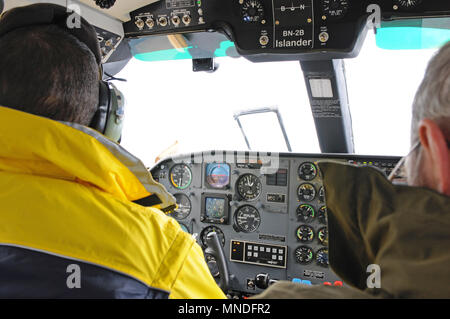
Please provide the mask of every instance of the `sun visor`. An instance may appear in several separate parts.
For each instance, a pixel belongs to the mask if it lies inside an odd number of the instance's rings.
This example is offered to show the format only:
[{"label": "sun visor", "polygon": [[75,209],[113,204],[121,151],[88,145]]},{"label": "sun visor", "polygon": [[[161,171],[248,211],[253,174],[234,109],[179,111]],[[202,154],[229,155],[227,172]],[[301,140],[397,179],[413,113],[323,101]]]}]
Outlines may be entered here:
[{"label": "sun visor", "polygon": [[189,59],[201,59],[230,56],[231,57],[240,57],[236,50],[234,43],[228,40],[226,36],[217,32],[211,33],[196,33],[179,35],[180,39],[172,38],[168,36],[154,36],[130,40],[130,45],[132,54],[136,59],[149,62],[154,61],[163,61]]},{"label": "sun visor", "polygon": [[438,48],[450,40],[450,18],[446,17],[441,18],[412,19],[389,21],[383,21],[381,24],[381,28],[377,29],[376,39],[376,43],[379,48],[391,50],[407,50],[430,49]]}]

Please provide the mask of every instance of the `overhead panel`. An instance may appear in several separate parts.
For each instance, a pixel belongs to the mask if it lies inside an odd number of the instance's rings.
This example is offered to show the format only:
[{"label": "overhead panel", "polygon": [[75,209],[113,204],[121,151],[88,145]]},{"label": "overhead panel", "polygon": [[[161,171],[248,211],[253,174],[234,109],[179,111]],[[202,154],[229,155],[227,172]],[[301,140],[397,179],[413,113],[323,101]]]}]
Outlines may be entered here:
[{"label": "overhead panel", "polygon": [[89,6],[93,7],[110,16],[125,22],[131,19],[129,13],[143,6],[160,1],[158,0],[117,0],[115,4],[111,8],[107,9],[102,9],[95,4],[95,0],[81,0],[79,1]]}]

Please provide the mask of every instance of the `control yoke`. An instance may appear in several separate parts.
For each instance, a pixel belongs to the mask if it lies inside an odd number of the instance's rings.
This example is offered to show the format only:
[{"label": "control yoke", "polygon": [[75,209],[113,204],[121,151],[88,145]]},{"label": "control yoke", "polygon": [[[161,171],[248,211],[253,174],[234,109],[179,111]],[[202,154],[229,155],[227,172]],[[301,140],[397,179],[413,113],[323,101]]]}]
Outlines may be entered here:
[{"label": "control yoke", "polygon": [[226,293],[229,287],[230,279],[228,268],[224,252],[218,236],[216,232],[212,232],[207,235],[206,241],[207,247],[205,250],[205,253],[213,256],[217,262],[220,275],[219,287]]}]

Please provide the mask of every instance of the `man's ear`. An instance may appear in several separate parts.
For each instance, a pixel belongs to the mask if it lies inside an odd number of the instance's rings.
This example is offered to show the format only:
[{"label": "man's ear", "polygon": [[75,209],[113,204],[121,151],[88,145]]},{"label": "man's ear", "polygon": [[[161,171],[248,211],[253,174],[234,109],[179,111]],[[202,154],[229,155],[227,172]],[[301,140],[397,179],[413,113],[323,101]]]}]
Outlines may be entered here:
[{"label": "man's ear", "polygon": [[450,153],[445,135],[437,123],[430,119],[424,119],[420,124],[419,131],[419,135],[423,149],[423,153],[422,174],[427,174],[425,179],[429,185],[424,185],[448,196],[450,196]]}]

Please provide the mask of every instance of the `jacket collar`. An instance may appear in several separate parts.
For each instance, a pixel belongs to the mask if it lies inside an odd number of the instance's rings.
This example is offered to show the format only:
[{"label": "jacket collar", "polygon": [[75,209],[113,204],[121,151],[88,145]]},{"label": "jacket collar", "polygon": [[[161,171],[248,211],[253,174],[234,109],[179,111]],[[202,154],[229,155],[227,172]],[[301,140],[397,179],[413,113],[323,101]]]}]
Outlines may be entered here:
[{"label": "jacket collar", "polygon": [[129,153],[123,148],[92,129],[72,123],[61,123],[37,116],[0,106],[0,170],[12,173],[37,175],[51,178],[68,180],[95,187],[114,196],[125,200],[134,201],[152,195],[157,195],[161,202],[160,207],[164,210],[176,206],[176,201],[161,184],[157,183],[140,160]]}]

